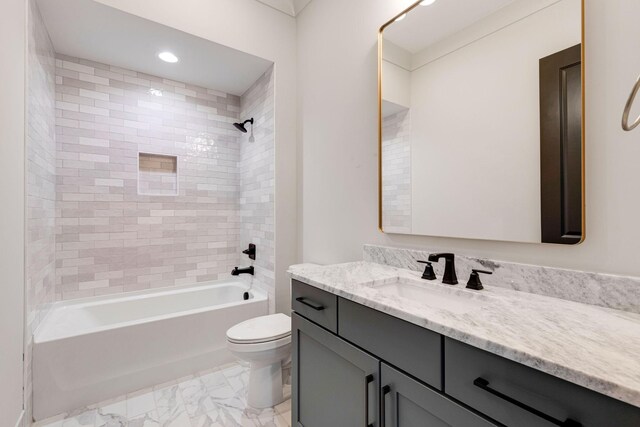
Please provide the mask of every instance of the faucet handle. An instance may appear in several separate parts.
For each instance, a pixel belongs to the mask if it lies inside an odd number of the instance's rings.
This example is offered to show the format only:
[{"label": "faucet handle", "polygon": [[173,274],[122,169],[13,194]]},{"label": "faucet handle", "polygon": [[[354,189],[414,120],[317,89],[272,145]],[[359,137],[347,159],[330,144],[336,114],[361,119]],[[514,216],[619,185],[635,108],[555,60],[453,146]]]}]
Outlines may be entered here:
[{"label": "faucet handle", "polygon": [[490,271],[476,269],[472,269],[472,271],[468,282],[466,288],[469,289],[477,290],[481,290],[484,288],[481,282],[479,274],[494,274]]},{"label": "faucet handle", "polygon": [[436,277],[432,264],[433,263],[429,261],[425,261],[419,260],[416,262],[420,263],[425,264],[425,268],[424,272],[422,276],[422,279],[429,280],[435,280]]}]

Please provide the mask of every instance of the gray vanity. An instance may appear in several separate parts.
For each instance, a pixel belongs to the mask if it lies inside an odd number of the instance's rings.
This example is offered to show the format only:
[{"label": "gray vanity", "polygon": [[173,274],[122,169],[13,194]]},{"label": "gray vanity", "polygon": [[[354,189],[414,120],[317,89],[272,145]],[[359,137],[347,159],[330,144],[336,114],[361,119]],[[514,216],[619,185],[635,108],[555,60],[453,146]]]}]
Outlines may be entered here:
[{"label": "gray vanity", "polygon": [[[527,327],[509,326],[510,332],[499,332],[509,321],[510,314],[503,314],[505,320],[487,333],[485,324],[492,308],[505,313],[517,298],[530,299],[532,308],[555,303],[574,313],[577,321],[583,321],[579,310],[591,310],[589,306],[523,293],[494,290],[485,293],[460,289],[450,294],[451,298],[468,299],[479,309],[446,309],[424,306],[411,294],[398,296],[390,286],[400,281],[404,288],[421,287],[418,277],[402,270],[370,263],[353,263],[295,272],[292,276],[293,396],[292,421],[294,426],[315,427],[501,426],[529,427],[570,426],[640,427],[640,389],[632,389],[639,372],[631,372],[632,384],[616,384],[616,376],[625,371],[611,372],[611,381],[589,370],[587,348],[575,349],[576,366],[557,364],[555,358],[518,349],[509,333],[530,335],[532,343],[539,339]],[[424,285],[435,292],[433,298],[448,298],[449,287],[431,282]],[[625,356],[616,362],[632,369],[637,368],[632,359]],[[631,313],[624,321],[636,322],[640,317]],[[593,307],[615,317],[616,311]],[[549,314],[546,320],[565,328]],[[630,352],[640,344],[630,343]],[[592,356],[597,360],[600,356],[596,350]]]}]

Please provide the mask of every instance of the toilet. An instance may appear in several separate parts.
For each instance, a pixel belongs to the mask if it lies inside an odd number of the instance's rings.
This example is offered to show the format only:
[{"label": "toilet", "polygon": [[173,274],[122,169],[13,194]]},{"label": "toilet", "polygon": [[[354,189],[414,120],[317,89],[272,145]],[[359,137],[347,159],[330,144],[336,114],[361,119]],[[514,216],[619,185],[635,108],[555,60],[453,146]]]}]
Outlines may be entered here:
[{"label": "toilet", "polygon": [[231,327],[227,332],[227,347],[236,358],[250,363],[250,373],[247,399],[247,403],[254,408],[265,408],[274,406],[284,401],[282,366],[290,361],[291,353],[291,317],[281,313],[253,318]]}]

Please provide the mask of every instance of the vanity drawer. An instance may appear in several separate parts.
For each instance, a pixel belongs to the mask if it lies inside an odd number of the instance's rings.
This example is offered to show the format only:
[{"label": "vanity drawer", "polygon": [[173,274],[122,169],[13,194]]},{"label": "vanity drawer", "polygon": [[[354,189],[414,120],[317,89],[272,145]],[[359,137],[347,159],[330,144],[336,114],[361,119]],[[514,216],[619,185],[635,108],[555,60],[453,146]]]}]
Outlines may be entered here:
[{"label": "vanity drawer", "polygon": [[338,314],[337,307],[337,296],[333,294],[311,286],[296,280],[292,280],[292,309],[297,313],[325,328],[337,334],[337,318]]},{"label": "vanity drawer", "polygon": [[[521,427],[550,427],[556,425],[563,425],[570,427],[575,424],[559,424],[543,418],[546,416],[562,422],[572,419],[584,427],[640,427],[640,409],[512,361],[445,337],[445,390],[447,394],[494,419],[508,426]],[[520,407],[518,403],[528,407]],[[540,411],[537,415],[533,411]]]},{"label": "vanity drawer", "polygon": [[338,324],[339,335],[388,363],[400,369],[433,387],[441,390],[442,382],[442,342],[441,335],[405,321],[339,297],[339,309]]}]

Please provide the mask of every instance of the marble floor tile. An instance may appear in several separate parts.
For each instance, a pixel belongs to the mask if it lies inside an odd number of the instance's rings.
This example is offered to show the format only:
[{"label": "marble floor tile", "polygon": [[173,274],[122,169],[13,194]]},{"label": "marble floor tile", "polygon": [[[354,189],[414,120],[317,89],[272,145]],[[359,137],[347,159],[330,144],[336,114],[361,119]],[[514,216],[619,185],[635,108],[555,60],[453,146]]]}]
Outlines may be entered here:
[{"label": "marble floor tile", "polygon": [[[35,424],[35,427],[290,427],[291,411],[290,399],[273,408],[259,409],[249,407],[246,402],[246,391],[249,373],[248,367],[238,363],[234,363],[171,382],[167,382],[146,390],[139,391],[67,414],[63,414]],[[285,395],[290,396],[290,385],[285,385]]]},{"label": "marble floor tile", "polygon": [[153,392],[148,390],[146,393],[130,395],[127,396],[126,405],[126,413],[127,417],[132,418],[142,414],[146,414],[151,412],[156,409],[156,405]]}]

